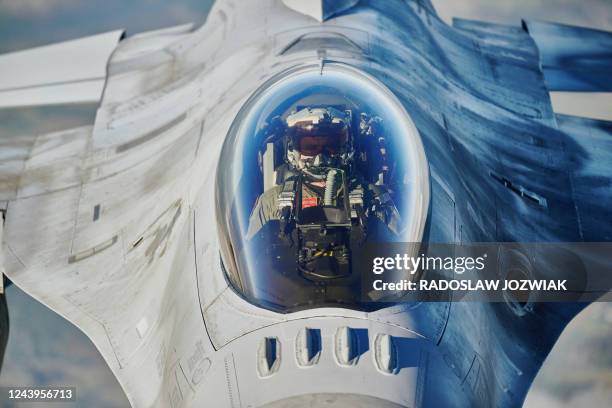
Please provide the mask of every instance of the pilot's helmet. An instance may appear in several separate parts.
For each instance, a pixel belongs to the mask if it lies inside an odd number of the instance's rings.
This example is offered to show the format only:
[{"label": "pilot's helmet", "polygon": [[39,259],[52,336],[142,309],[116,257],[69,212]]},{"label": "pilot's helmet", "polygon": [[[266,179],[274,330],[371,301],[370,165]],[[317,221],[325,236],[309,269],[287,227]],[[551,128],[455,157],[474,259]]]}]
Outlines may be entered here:
[{"label": "pilot's helmet", "polygon": [[300,153],[301,156],[312,157],[322,154],[332,156],[344,153],[346,151],[348,143],[348,133],[347,118],[345,113],[333,108],[311,108],[307,107],[289,115],[286,120],[288,132],[291,139],[292,149]]}]

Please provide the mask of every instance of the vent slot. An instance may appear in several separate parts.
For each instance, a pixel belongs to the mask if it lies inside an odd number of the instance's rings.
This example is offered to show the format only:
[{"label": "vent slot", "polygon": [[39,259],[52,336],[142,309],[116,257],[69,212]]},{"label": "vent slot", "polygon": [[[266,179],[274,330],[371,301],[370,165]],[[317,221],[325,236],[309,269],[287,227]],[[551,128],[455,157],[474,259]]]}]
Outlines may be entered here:
[{"label": "vent slot", "polygon": [[496,173],[491,170],[490,176],[494,179],[512,192],[528,202],[539,206],[543,208],[547,208],[547,200],[543,197],[532,191],[527,189],[524,187],[513,182],[507,178]]},{"label": "vent slot", "polygon": [[296,353],[296,359],[299,366],[304,367],[312,366],[318,363],[322,350],[321,329],[304,328],[297,334],[295,347]]},{"label": "vent slot", "polygon": [[98,204],[94,206],[93,213],[93,220],[94,222],[98,220],[100,216],[100,208],[101,210],[100,204]]},{"label": "vent slot", "polygon": [[281,355],[279,338],[274,337],[267,337],[261,340],[257,355],[257,366],[259,375],[263,378],[268,377],[277,372],[280,366]]}]

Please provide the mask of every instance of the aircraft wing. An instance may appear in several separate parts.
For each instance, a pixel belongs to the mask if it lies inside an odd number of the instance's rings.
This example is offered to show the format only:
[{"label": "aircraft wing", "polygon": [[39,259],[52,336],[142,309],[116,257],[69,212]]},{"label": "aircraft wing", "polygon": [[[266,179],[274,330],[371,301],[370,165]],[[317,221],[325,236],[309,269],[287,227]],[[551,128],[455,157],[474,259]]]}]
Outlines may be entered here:
[{"label": "aircraft wing", "polygon": [[[14,284],[79,327],[90,337],[125,390],[133,406],[168,406],[168,398],[175,398],[177,383],[166,381],[181,372],[200,380],[207,361],[209,343],[199,310],[195,256],[203,269],[216,268],[214,224],[209,218],[198,231],[200,242],[210,249],[194,254],[194,210],[202,214],[213,214],[214,200],[207,200],[206,208],[193,209],[193,187],[214,177],[216,157],[239,103],[252,89],[233,85],[245,74],[253,84],[264,70],[252,68],[265,51],[255,47],[234,58],[222,44],[222,39],[229,31],[213,8],[208,24],[192,33],[190,24],[131,36],[114,48],[122,32],[90,42],[78,39],[74,44],[103,44],[108,52],[99,58],[73,70],[65,59],[57,59],[57,66],[47,74],[31,71],[21,79],[12,65],[20,60],[34,62],[36,56],[53,54],[50,50],[76,54],[82,47],[63,45],[2,56],[2,72],[9,71],[15,80],[0,82],[4,90],[11,82],[25,88],[45,89],[44,98],[34,101],[33,94],[13,100],[8,93],[0,93],[1,106],[20,106],[65,101],[63,83],[102,84],[95,93],[84,89],[77,101],[97,101],[104,90],[94,125],[25,138],[0,138],[0,209],[7,209],[3,248],[6,272]],[[212,198],[212,190],[203,192]]]},{"label": "aircraft wing", "polygon": [[106,78],[106,69],[109,58],[124,34],[122,29],[101,34],[12,53],[0,55],[0,108],[77,103],[97,103],[101,98]]},{"label": "aircraft wing", "polygon": [[566,25],[555,23],[535,21],[523,21],[523,26],[535,42],[539,50],[542,69],[547,87],[551,91],[612,92],[612,79],[609,72],[612,65],[612,33],[594,29]]}]

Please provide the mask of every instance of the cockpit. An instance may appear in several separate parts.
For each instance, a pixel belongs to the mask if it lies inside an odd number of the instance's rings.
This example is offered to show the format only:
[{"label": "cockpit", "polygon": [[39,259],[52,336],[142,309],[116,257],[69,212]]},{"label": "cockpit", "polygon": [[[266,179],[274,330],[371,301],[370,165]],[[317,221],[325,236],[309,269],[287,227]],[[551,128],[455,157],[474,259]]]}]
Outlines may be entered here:
[{"label": "cockpit", "polygon": [[418,132],[397,98],[383,85],[365,73],[342,65],[328,64],[323,70],[318,66],[299,67],[277,75],[263,85],[247,101],[232,124],[221,153],[216,182],[217,224],[220,241],[222,266],[232,287],[247,300],[261,307],[285,313],[315,307],[341,307],[365,310],[377,309],[376,303],[364,301],[361,287],[363,279],[354,269],[355,256],[367,242],[417,242],[421,240],[427,215],[429,195],[427,164]]}]

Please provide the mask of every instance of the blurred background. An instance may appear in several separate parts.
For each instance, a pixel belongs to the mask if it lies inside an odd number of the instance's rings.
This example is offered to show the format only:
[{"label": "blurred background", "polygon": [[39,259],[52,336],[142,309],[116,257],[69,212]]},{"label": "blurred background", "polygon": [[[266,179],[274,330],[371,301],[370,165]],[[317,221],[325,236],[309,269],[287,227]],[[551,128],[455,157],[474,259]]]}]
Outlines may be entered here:
[{"label": "blurred background", "polygon": [[[27,386],[73,385],[77,387],[78,406],[120,408],[129,406],[121,388],[93,345],[78,329],[12,285],[7,290],[10,319],[10,336],[0,380],[0,386]],[[121,28],[126,29],[128,34],[189,22],[203,23],[213,0],[0,0],[0,53],[61,41]],[[525,408],[612,407],[612,304],[597,303],[588,307],[568,326],[544,364],[526,400]],[[612,31],[612,0],[457,0],[453,1],[433,0],[440,16],[449,23],[453,16],[519,25],[521,18],[546,20],[591,27]],[[95,105],[26,109],[0,109],[0,138],[30,135],[92,123],[95,115]]]}]

